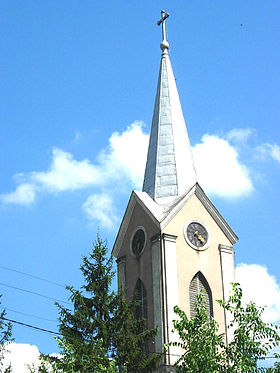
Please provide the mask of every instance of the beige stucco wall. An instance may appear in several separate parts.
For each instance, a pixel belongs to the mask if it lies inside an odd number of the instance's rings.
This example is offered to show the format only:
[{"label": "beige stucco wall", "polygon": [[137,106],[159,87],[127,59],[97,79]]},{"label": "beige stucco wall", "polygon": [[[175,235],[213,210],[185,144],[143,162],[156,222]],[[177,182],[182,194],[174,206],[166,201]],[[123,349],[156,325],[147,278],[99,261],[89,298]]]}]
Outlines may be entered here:
[{"label": "beige stucco wall", "polygon": [[[221,267],[219,248],[219,244],[231,246],[230,242],[204,207],[196,195],[192,195],[181,210],[177,214],[166,226],[163,230],[163,233],[172,234],[177,236],[176,244],[178,283],[179,307],[183,309],[189,317],[189,285],[193,277],[198,271],[202,272],[208,282],[212,292],[214,317],[220,326],[220,332],[225,332],[225,321],[223,309],[217,304],[216,299],[223,299],[223,291]],[[211,242],[209,248],[203,251],[198,251],[189,246],[184,237],[184,230],[185,224],[192,220],[198,220],[204,224],[211,236]]]}]

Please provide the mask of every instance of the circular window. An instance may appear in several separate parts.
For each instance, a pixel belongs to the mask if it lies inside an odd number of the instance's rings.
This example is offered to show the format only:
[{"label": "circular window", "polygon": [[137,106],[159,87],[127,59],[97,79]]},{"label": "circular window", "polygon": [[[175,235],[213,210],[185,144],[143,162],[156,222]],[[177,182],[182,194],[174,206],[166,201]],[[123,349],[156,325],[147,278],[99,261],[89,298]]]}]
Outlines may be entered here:
[{"label": "circular window", "polygon": [[204,250],[208,248],[210,243],[210,236],[207,229],[201,222],[197,221],[190,221],[192,222],[188,222],[185,226],[184,232],[185,238],[188,244],[193,248],[199,250]]},{"label": "circular window", "polygon": [[134,256],[138,256],[143,252],[146,242],[146,235],[145,231],[143,227],[137,227],[137,228],[133,235],[132,234],[131,243],[131,250]]}]

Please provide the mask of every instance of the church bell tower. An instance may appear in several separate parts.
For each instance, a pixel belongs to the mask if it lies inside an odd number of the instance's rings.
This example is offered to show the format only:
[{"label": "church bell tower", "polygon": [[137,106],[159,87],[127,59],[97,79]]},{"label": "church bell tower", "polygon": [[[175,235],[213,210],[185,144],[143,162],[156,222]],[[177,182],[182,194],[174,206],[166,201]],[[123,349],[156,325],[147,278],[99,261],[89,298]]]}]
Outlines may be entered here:
[{"label": "church bell tower", "polygon": [[[169,14],[162,10],[159,24],[162,28],[161,58],[156,97],[155,101],[146,166],[142,191],[132,191],[113,249],[113,253],[117,259],[119,285],[126,289],[126,295],[130,300],[137,291],[140,303],[139,316],[147,318],[148,327],[158,329],[153,352],[163,353],[163,344],[178,340],[178,336],[172,332],[173,326],[172,320],[176,318],[173,309],[176,304],[191,318],[194,314],[194,305],[197,293],[201,291],[206,301],[208,312],[218,321],[220,330],[229,338],[227,328],[227,315],[215,300],[228,298],[234,277],[234,266],[233,245],[238,239],[236,235],[202,189],[198,182],[189,139],[169,56],[169,45],[166,35],[166,20]],[[180,348],[171,346],[164,357],[160,371],[172,371],[172,366],[181,354]]]}]

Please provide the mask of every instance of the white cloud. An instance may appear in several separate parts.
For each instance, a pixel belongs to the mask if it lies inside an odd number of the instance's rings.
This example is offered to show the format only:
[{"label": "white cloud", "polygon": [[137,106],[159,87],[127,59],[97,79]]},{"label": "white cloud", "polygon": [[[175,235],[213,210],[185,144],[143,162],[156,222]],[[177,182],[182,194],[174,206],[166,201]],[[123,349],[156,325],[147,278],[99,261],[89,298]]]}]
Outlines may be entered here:
[{"label": "white cloud", "polygon": [[41,192],[54,193],[65,191],[71,191],[96,186],[100,186],[109,185],[117,181],[126,179],[135,187],[139,187],[141,183],[144,172],[146,151],[148,144],[148,135],[143,132],[141,122],[135,122],[126,128],[126,130],[121,133],[116,132],[111,135],[108,148],[101,151],[95,164],[86,159],[79,161],[74,159],[72,154],[57,148],[53,149],[51,165],[48,170],[39,172],[32,172],[29,174],[17,174],[14,177],[19,184],[14,192],[0,195],[2,203],[30,204],[34,202],[37,193]]},{"label": "white cloud", "polygon": [[211,194],[212,194],[226,198],[238,197],[247,195],[254,190],[253,184],[250,178],[250,173],[248,168],[240,162],[238,153],[234,147],[230,145],[228,141],[217,136],[207,134],[202,137],[202,142],[193,146],[193,153],[199,181],[204,189]]},{"label": "white cloud", "polygon": [[33,345],[25,344],[11,343],[6,346],[6,350],[4,360],[4,368],[11,364],[13,373],[29,373],[28,365],[32,365],[39,366],[39,356],[40,354],[37,346]]},{"label": "white cloud", "polygon": [[276,145],[278,144],[273,144],[265,143],[260,145],[255,148],[255,154],[256,158],[260,158],[264,160],[268,157],[270,157],[277,161],[279,164],[280,162],[280,146]]},{"label": "white cloud", "polygon": [[[14,192],[0,195],[0,201],[5,204],[11,203],[25,205],[32,204],[36,199],[37,194],[49,193],[54,194],[67,191],[73,191],[88,188],[96,196],[96,187],[106,189],[107,193],[114,197],[116,192],[122,190],[126,192],[131,189],[141,189],[148,145],[148,135],[143,131],[143,122],[135,121],[122,132],[114,132],[110,137],[107,148],[101,150],[94,163],[86,159],[78,160],[70,153],[58,148],[53,149],[52,158],[49,169],[38,172],[31,172],[27,174],[18,174],[14,176],[17,186]],[[238,147],[245,143],[254,131],[248,128],[243,129],[233,129],[223,137],[207,134],[202,137],[201,141],[192,148],[199,180],[204,189],[210,194],[226,198],[236,198],[248,195],[254,191],[250,169],[241,161]],[[263,158],[268,156],[272,157],[280,163],[280,147],[275,144],[264,144],[257,148],[252,148]],[[90,198],[85,203],[83,209],[87,212],[87,216],[92,218],[94,214],[89,211],[96,211]],[[106,222],[106,218],[102,218],[102,222]]]},{"label": "white cloud", "polygon": [[252,135],[254,131],[252,129],[248,128],[235,128],[228,132],[227,136],[226,134],[226,139],[230,141],[231,140],[239,142],[246,142],[251,135]]},{"label": "white cloud", "polygon": [[122,133],[116,132],[112,134],[109,140],[109,148],[101,152],[99,156],[99,160],[107,171],[107,175],[114,175],[114,179],[124,178],[122,177],[125,176],[129,179],[133,187],[138,189],[142,187],[143,178],[147,153],[149,137],[149,135],[143,132],[143,124],[144,123],[137,121],[132,124]]},{"label": "white cloud", "polygon": [[44,172],[33,172],[30,177],[33,182],[41,186],[43,190],[53,193],[69,190],[73,190],[85,188],[89,186],[101,184],[103,183],[102,176],[102,170],[89,162],[88,158],[81,161],[77,161],[73,159],[73,155],[56,148],[53,151],[53,159],[49,170]]},{"label": "white cloud", "polygon": [[259,306],[266,306],[263,316],[264,320],[268,322],[273,322],[280,321],[280,287],[275,277],[269,274],[267,269],[265,266],[254,264],[246,264],[242,263],[237,266],[236,271],[236,281],[240,283],[243,291],[243,299],[245,303],[253,301]]},{"label": "white cloud", "polygon": [[36,193],[38,189],[37,186],[31,183],[22,183],[17,186],[15,191],[10,193],[0,195],[0,199],[2,203],[7,204],[29,205],[33,203],[34,202],[36,197]]},{"label": "white cloud", "polygon": [[273,158],[278,162],[280,163],[280,147],[278,145],[274,144],[272,145],[270,145],[271,153],[272,158]]},{"label": "white cloud", "polygon": [[79,142],[81,140],[82,136],[81,132],[77,131],[75,134],[73,141],[74,144],[75,142],[75,144]]},{"label": "white cloud", "polygon": [[100,222],[101,226],[111,230],[111,229],[115,228],[118,219],[114,212],[114,206],[113,201],[110,195],[105,193],[99,194],[93,194],[89,196],[82,206],[83,210],[85,211],[87,215],[90,220],[96,220]]},{"label": "white cloud", "polygon": [[76,160],[72,154],[57,148],[53,149],[50,167],[46,171],[34,172],[27,174],[18,173],[14,176],[15,182],[18,184],[14,192],[0,195],[0,201],[4,204],[9,204],[30,205],[35,201],[37,194],[49,193],[50,194],[56,194],[67,191],[73,191],[88,188],[105,187],[110,190],[111,197],[109,199],[109,193],[93,193],[84,203],[82,207],[87,216],[90,220],[98,220],[103,227],[112,228],[118,219],[113,212],[112,194],[122,190],[129,190],[132,188],[141,188],[145,165],[148,142],[148,136],[143,130],[143,123],[138,121],[133,123],[122,132],[114,132],[110,137],[108,147],[100,152],[95,163],[91,163],[88,159]]}]

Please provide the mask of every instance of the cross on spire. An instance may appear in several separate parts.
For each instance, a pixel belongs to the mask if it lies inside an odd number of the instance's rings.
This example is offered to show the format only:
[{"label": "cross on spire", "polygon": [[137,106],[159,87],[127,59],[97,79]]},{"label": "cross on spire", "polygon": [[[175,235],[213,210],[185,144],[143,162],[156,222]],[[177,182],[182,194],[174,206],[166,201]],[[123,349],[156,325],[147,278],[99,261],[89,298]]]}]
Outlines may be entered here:
[{"label": "cross on spire", "polygon": [[169,13],[168,13],[164,10],[162,10],[161,13],[161,18],[157,23],[157,25],[161,25],[162,23],[162,37],[163,39],[161,45],[160,43],[160,47],[164,53],[164,50],[169,49],[169,44],[167,40],[166,31],[166,26],[165,22],[168,17],[169,17]]}]

